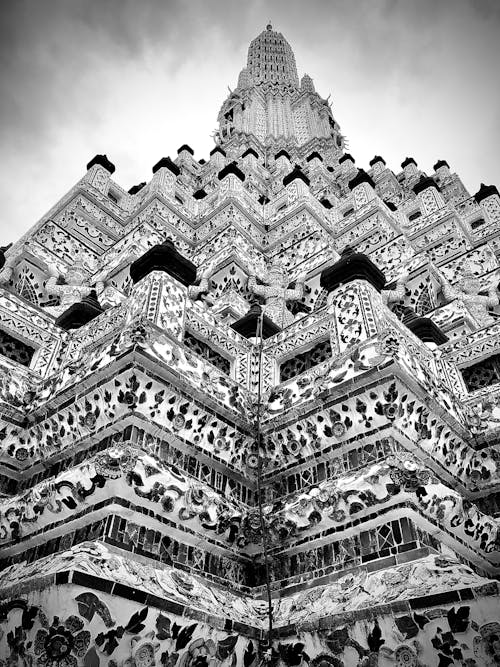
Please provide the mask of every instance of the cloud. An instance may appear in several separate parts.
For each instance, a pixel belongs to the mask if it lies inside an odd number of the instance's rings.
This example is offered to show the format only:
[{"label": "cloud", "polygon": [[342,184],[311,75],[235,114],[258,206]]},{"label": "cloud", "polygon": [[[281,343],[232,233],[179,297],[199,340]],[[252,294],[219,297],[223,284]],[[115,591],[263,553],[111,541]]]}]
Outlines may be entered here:
[{"label": "cloud", "polygon": [[406,154],[415,156],[421,168],[430,171],[436,158],[446,158],[473,192],[482,180],[500,184],[500,172],[497,157],[500,151],[500,94],[496,85],[499,51],[500,4],[493,0],[338,0],[209,1],[153,0],[4,0],[0,5],[0,140],[2,145],[0,243],[18,238],[81,177],[87,161],[97,152],[107,153],[117,166],[116,178],[125,188],[150,177],[152,164],[184,143],[190,143],[198,158],[209,154],[218,110],[245,63],[248,44],[270,21],[285,35],[295,52],[299,73],[310,73],[320,94],[332,93],[334,114],[348,138],[358,165],[365,167],[374,153],[382,154],[395,171]]}]

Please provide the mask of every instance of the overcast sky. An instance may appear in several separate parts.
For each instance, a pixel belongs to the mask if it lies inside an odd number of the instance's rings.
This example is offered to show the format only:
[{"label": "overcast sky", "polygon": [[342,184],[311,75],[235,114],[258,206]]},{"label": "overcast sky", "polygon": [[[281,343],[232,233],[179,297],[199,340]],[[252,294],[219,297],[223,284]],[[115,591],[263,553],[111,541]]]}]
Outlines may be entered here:
[{"label": "overcast sky", "polygon": [[227,86],[235,87],[251,40],[264,29],[268,20],[287,38],[295,53],[299,74],[310,73],[321,96],[331,95],[333,111],[358,166],[366,167],[374,154],[381,154],[396,172],[405,156],[413,156],[421,168],[430,172],[436,159],[445,158],[473,194],[481,183],[500,185],[500,0],[250,0],[0,0],[0,142],[1,152],[0,203],[0,245],[17,238],[34,223],[83,175],[86,164],[95,153],[105,153],[117,167],[114,178],[126,189],[151,177],[151,166],[186,142],[193,147],[196,159],[209,156],[219,108],[227,94]]}]

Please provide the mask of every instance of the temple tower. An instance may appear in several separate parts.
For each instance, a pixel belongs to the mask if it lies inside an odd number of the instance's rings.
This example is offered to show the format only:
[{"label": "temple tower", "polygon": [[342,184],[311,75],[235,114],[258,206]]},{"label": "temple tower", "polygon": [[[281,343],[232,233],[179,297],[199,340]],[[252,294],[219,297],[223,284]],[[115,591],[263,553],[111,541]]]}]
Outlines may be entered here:
[{"label": "temple tower", "polygon": [[283,35],[269,26],[250,43],[247,62],[218,115],[219,128],[211,154],[200,160],[185,142],[174,156],[158,156],[150,175],[126,190],[113,177],[115,166],[105,154],[92,157],[78,182],[17,242],[0,250],[0,667],[286,667],[492,666],[499,663],[500,485],[500,265],[500,197],[496,186],[485,184],[472,196],[444,159],[427,172],[409,155],[394,172],[380,154],[363,166],[348,152],[328,100],[317,93],[310,75],[299,77],[293,51]]},{"label": "temple tower", "polygon": [[245,140],[257,140],[261,145],[275,148],[284,142],[290,147],[300,147],[319,139],[334,150],[343,148],[343,141],[338,124],[334,120],[328,101],[320,97],[315,91],[312,79],[306,73],[299,82],[293,50],[281,33],[274,31],[270,23],[261,34],[251,42],[248,52],[247,65],[240,73],[237,87],[225,101],[219,113],[219,139],[222,146],[240,145]]}]

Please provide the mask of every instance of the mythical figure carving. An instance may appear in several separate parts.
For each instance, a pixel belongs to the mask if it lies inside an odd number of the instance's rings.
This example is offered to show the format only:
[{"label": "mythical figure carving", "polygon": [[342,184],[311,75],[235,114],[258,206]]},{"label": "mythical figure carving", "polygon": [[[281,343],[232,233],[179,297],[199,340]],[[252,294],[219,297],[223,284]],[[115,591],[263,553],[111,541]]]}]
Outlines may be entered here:
[{"label": "mythical figure carving", "polygon": [[111,308],[118,305],[124,301],[125,297],[118,289],[111,285],[107,285],[102,282],[96,282],[96,292],[100,305],[105,309]]},{"label": "mythical figure carving", "polygon": [[[479,278],[468,268],[462,271],[461,277],[457,285],[452,286],[440,271],[436,267],[431,264],[431,272],[434,276],[440,285],[443,295],[448,301],[457,300],[463,305],[479,328],[488,326],[497,320],[488,312],[488,309],[498,305],[500,302],[496,286],[492,283],[490,283],[487,296],[480,293],[483,289]],[[495,272],[493,277],[498,280],[497,272]]]},{"label": "mythical figure carving", "polygon": [[[56,265],[52,264],[48,266],[50,277],[46,284],[46,291],[60,297],[60,304],[56,306],[51,306],[44,308],[51,314],[58,316],[68,309],[72,305],[80,301],[91,293],[94,288],[89,285],[90,274],[81,260],[75,260],[72,266],[68,268],[64,276],[65,283],[58,285],[59,271]],[[104,287],[103,282],[98,282],[95,287],[96,291],[99,293],[103,291]]]},{"label": "mythical figure carving", "polygon": [[22,254],[25,249],[25,245],[24,243],[17,248],[15,252],[12,252],[9,256],[5,258],[5,262],[0,272],[0,285],[8,285],[12,277],[15,267],[19,262]]},{"label": "mythical figure carving", "polygon": [[405,268],[398,276],[396,282],[396,287],[393,289],[385,289],[381,292],[383,303],[387,305],[400,302],[404,299],[406,286],[409,276],[408,270]]},{"label": "mythical figure carving", "polygon": [[213,265],[209,264],[206,268],[199,273],[200,280],[198,285],[193,285],[189,286],[188,291],[188,295],[193,301],[196,300],[203,295],[208,295],[211,287],[210,278],[213,272]]},{"label": "mythical figure carving", "polygon": [[294,316],[288,309],[286,305],[286,301],[294,301],[302,298],[304,291],[305,274],[300,274],[296,280],[296,287],[292,289],[287,288],[287,282],[285,272],[279,264],[275,263],[271,265],[267,278],[264,278],[266,285],[258,285],[254,274],[250,275],[248,282],[248,289],[255,294],[265,298],[264,313],[276,324],[282,328],[289,326],[295,320]]}]

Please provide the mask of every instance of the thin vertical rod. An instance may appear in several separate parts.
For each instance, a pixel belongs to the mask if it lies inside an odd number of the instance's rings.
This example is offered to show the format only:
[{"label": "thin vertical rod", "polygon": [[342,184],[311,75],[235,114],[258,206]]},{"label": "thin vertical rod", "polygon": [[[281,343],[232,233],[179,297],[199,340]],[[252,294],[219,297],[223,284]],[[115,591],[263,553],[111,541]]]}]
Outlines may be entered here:
[{"label": "thin vertical rod", "polygon": [[256,341],[258,353],[258,382],[255,426],[257,451],[257,495],[260,527],[261,531],[264,560],[266,591],[268,611],[268,647],[272,648],[273,622],[273,616],[271,590],[269,560],[268,555],[269,551],[268,528],[264,517],[262,497],[262,461],[261,450],[262,440],[261,423],[262,413],[261,409],[262,405],[262,369],[263,347],[263,320],[264,314],[262,311],[257,321],[256,332]]}]

